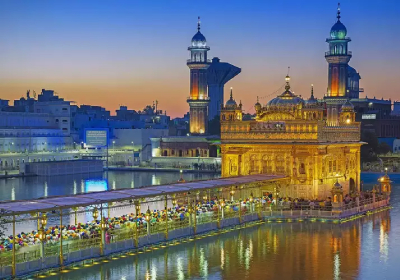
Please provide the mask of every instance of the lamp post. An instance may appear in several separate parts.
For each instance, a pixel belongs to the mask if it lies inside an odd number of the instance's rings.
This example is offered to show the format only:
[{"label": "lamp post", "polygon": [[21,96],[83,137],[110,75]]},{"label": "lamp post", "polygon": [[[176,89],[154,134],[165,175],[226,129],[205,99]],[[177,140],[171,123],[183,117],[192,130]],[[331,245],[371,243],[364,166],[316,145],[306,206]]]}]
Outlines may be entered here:
[{"label": "lamp post", "polygon": [[251,193],[249,199],[251,212],[255,211],[254,210],[253,203],[254,200],[253,193]]},{"label": "lamp post", "polygon": [[233,186],[230,192],[231,198],[231,202],[235,201],[234,200],[234,198],[235,190],[233,188]]},{"label": "lamp post", "polygon": [[173,196],[172,203],[174,209],[177,204],[176,196],[174,194]]},{"label": "lamp post", "polygon": [[148,206],[148,210],[146,212],[145,218],[147,222],[147,234],[150,235],[150,226],[151,212]]},{"label": "lamp post", "polygon": [[100,224],[101,232],[101,243],[100,243],[101,245],[100,252],[102,256],[104,253],[104,248],[106,243],[105,236],[105,232],[107,228],[107,225],[105,221],[103,216],[102,215]]},{"label": "lamp post", "polygon": [[79,208],[76,207],[71,208],[73,209],[74,213],[74,219],[75,223],[73,224],[77,225],[77,209]]},{"label": "lamp post", "polygon": [[[44,212],[40,220],[40,224],[41,224],[40,228],[38,232],[39,236],[39,239],[41,243],[40,249],[41,263],[41,267],[43,268],[45,253],[45,243],[46,239],[45,228],[47,224],[47,216]],[[60,234],[60,237],[62,237],[62,231]]]},{"label": "lamp post", "polygon": [[223,199],[222,198],[220,203],[221,209],[221,218],[224,219],[224,214],[225,200]]},{"label": "lamp post", "polygon": [[138,245],[138,237],[139,231],[138,222],[137,220],[139,216],[140,212],[140,207],[141,209],[140,203],[137,199],[135,202],[136,217],[135,226],[135,246],[137,249]]},{"label": "lamp post", "polygon": [[99,215],[97,207],[96,206],[93,210],[92,214],[94,221],[97,221],[97,219]]}]

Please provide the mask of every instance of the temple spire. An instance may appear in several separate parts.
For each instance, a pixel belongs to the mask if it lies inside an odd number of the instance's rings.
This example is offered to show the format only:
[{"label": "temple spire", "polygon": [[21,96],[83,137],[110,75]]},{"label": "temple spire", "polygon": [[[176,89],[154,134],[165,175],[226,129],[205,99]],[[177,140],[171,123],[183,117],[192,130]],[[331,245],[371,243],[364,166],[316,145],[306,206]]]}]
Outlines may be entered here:
[{"label": "temple spire", "polygon": [[198,20],[197,27],[198,32],[200,32],[200,16],[198,16]]},{"label": "temple spire", "polygon": [[337,18],[339,22],[341,17],[340,15],[341,11],[340,13],[340,2],[338,3],[337,12]]},{"label": "temple spire", "polygon": [[290,71],[290,67],[288,67],[288,71],[286,76],[285,79],[286,82],[285,89],[287,92],[290,88],[290,83],[289,85],[290,79],[289,73]]},{"label": "temple spire", "polygon": [[314,98],[313,88],[313,84],[311,84],[311,98]]}]

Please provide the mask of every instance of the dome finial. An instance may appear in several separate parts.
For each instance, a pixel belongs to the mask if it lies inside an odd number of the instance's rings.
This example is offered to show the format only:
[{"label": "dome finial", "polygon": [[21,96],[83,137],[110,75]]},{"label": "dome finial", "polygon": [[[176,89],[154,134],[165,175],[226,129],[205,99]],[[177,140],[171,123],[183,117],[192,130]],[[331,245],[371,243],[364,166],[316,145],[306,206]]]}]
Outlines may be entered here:
[{"label": "dome finial", "polygon": [[197,30],[200,32],[200,22],[201,24],[200,20],[200,16],[198,16]]},{"label": "dome finial", "polygon": [[259,103],[259,96],[257,96],[257,103]]},{"label": "dome finial", "polygon": [[311,98],[314,98],[313,88],[313,84],[311,84]]},{"label": "dome finial", "polygon": [[337,12],[337,18],[339,22],[341,17],[340,15],[341,11],[340,13],[340,2],[338,3]]},{"label": "dome finial", "polygon": [[231,86],[230,91],[230,100],[233,100],[233,89]]},{"label": "dome finial", "polygon": [[290,83],[289,85],[290,79],[289,73],[290,71],[290,67],[288,67],[288,71],[286,76],[285,78],[286,84],[285,89],[287,92],[290,88]]}]

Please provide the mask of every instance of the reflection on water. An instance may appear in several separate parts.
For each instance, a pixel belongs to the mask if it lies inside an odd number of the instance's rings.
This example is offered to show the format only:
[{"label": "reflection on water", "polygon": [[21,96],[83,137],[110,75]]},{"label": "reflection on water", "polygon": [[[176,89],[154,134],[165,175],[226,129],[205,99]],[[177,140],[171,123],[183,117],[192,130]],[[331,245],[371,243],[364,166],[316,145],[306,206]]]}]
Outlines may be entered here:
[{"label": "reflection on water", "polygon": [[[92,191],[100,191],[110,189],[132,188],[176,182],[179,180],[180,176],[179,172],[172,173],[170,172],[137,172],[115,171],[101,173],[83,174],[69,175],[46,177],[30,177],[22,178],[0,179],[0,200],[9,200],[32,199],[42,197],[58,195],[65,195],[74,194]],[[195,180],[199,180],[219,177],[219,175],[211,174],[184,173],[184,179],[188,181]]]},{"label": "reflection on water", "polygon": [[[361,219],[339,225],[326,223],[271,223],[231,232],[136,256],[132,256],[46,278],[70,280],[74,279],[89,280],[140,279],[278,279],[363,279],[397,279],[400,271],[398,264],[400,257],[400,219],[400,192],[396,184],[393,189],[392,198],[393,209],[365,217]],[[370,188],[379,175],[368,175],[363,177],[365,189]],[[396,182],[400,182],[400,175],[390,177]]]},{"label": "reflection on water", "polygon": [[[324,223],[271,223],[231,232],[136,256],[131,256],[49,277],[47,279],[113,280],[118,279],[275,279],[283,280],[288,279],[397,279],[400,272],[398,261],[400,257],[400,193],[400,175],[391,175],[391,179],[396,182],[394,186],[391,200],[394,208],[389,211],[379,213],[340,225]],[[21,179],[0,180],[0,199],[21,199],[51,195],[59,195],[108,189],[131,188],[154,184],[161,184],[178,181],[179,173],[109,172],[108,177],[104,174],[85,176],[36,177]],[[371,188],[378,178],[379,174],[363,174],[364,189]],[[185,180],[204,179],[208,176],[197,177],[193,174],[185,174]]]},{"label": "reflection on water", "polygon": [[[136,256],[132,256],[59,275],[46,279],[77,279],[86,280],[103,279],[107,280],[116,279],[354,279],[360,277],[360,271],[363,267],[362,245],[363,239],[362,233],[365,228],[373,227],[373,238],[378,240],[389,233],[390,216],[389,212],[382,212],[375,215],[341,225],[318,223],[295,223],[267,224],[219,235],[190,243],[158,250]],[[384,251],[374,257],[377,261],[388,253]],[[359,279],[384,279],[382,278],[371,278],[367,276]]]}]

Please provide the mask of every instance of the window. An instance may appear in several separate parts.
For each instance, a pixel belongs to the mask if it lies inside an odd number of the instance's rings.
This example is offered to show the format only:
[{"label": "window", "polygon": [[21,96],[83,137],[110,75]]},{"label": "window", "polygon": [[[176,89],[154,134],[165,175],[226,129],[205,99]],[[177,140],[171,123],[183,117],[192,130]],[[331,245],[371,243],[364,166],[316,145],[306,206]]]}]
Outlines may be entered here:
[{"label": "window", "polygon": [[67,111],[69,109],[65,108],[62,108],[63,111]]},{"label": "window", "polygon": [[63,123],[67,123],[69,121],[67,120],[62,120]]},{"label": "window", "polygon": [[300,164],[299,173],[302,174],[306,174],[305,169],[305,164],[303,163]]}]

